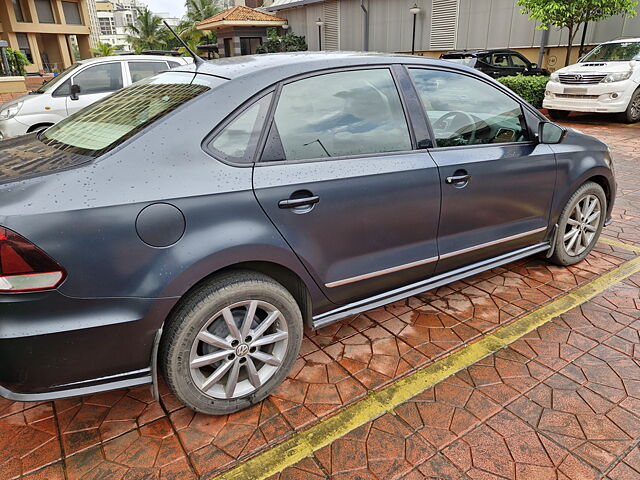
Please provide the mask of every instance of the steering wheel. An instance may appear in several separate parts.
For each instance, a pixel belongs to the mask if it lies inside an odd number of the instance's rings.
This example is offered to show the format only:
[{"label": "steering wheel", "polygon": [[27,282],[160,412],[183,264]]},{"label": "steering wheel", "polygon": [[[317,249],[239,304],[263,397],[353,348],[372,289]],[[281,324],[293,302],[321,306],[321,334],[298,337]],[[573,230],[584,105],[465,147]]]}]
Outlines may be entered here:
[{"label": "steering wheel", "polygon": [[[457,126],[458,126],[454,133],[459,136],[468,135],[467,144],[475,144],[478,120],[468,113],[461,111],[450,111],[442,116],[433,124],[433,128],[449,131]],[[472,127],[472,130],[463,134],[459,131],[466,127]],[[447,121],[451,119],[450,123]]]}]

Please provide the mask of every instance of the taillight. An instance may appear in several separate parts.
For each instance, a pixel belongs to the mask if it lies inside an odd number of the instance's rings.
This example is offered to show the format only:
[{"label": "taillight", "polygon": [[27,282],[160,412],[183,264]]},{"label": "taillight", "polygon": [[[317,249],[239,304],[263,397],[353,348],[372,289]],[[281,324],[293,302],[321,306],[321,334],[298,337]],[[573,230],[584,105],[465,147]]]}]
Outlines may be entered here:
[{"label": "taillight", "polygon": [[0,292],[18,292],[48,289],[54,288],[61,283],[66,274],[63,269],[45,253],[26,239],[10,230],[0,226]]}]

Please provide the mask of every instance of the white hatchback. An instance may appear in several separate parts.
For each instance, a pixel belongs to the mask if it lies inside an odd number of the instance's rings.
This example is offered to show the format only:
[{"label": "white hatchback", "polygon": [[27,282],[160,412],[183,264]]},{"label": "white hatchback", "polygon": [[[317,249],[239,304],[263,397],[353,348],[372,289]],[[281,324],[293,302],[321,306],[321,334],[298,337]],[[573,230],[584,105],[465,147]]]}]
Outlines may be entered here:
[{"label": "white hatchback", "polygon": [[45,129],[79,110],[120,89],[145,78],[166,70],[193,62],[191,57],[177,57],[142,55],[126,55],[94,58],[80,61],[46,83],[37,90],[6,103],[0,107],[0,138],[8,138]]},{"label": "white hatchback", "polygon": [[547,85],[543,105],[548,110],[551,117],[557,119],[567,117],[571,111],[606,113],[619,113],[622,120],[631,123],[640,121],[640,38],[609,41],[599,45],[576,64],[562,68],[551,74],[550,80]]}]

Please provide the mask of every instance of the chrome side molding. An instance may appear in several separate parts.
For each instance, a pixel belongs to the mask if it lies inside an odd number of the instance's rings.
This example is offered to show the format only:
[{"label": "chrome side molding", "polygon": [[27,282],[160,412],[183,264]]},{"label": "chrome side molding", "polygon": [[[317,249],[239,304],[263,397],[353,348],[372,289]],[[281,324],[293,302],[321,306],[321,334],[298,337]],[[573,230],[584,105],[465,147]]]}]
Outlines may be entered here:
[{"label": "chrome side molding", "polygon": [[548,241],[519,249],[503,255],[479,262],[439,275],[358,301],[323,313],[313,317],[312,325],[314,329],[321,328],[341,319],[390,303],[433,289],[520,259],[548,250],[551,246]]}]

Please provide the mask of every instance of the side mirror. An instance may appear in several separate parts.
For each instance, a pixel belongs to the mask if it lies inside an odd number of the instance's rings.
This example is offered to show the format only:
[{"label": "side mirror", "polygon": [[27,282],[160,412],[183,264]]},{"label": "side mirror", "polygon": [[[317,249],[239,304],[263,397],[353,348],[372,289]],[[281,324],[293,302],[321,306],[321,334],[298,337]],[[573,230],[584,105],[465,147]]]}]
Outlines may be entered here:
[{"label": "side mirror", "polygon": [[79,95],[81,91],[81,87],[80,86],[76,84],[72,84],[70,87],[70,99],[73,100],[77,100],[79,99]]},{"label": "side mirror", "polygon": [[536,63],[532,63],[530,66],[531,69],[536,69],[538,68],[538,64]]},{"label": "side mirror", "polygon": [[544,122],[540,122],[538,130],[538,139],[539,143],[546,144],[557,144],[561,142],[568,131],[563,127],[551,122],[546,122],[542,121]]}]

